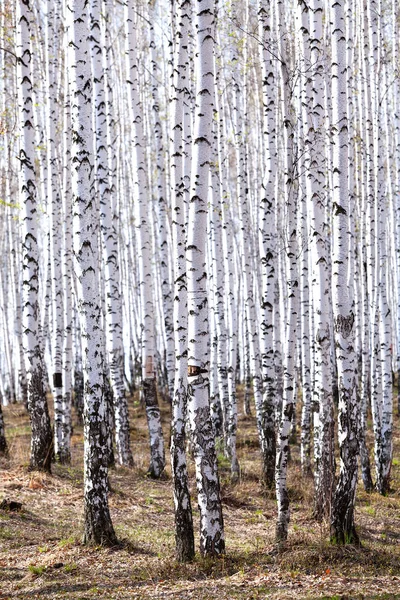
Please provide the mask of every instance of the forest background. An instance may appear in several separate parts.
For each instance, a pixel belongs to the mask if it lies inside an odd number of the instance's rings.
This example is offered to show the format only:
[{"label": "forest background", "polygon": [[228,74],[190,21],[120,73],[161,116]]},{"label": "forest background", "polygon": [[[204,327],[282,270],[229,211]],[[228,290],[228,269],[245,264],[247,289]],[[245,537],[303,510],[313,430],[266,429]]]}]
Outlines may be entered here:
[{"label": "forest background", "polygon": [[[142,403],[148,427],[150,461],[146,476],[157,481],[166,476],[166,423],[170,423],[171,473],[174,502],[176,557],[179,563],[195,559],[190,460],[194,460],[201,560],[225,561],[226,539],[218,460],[229,464],[231,489],[240,493],[247,456],[239,451],[238,412],[250,436],[253,412],[259,447],[259,494],[277,502],[272,557],[279,562],[290,546],[289,528],[293,503],[287,478],[299,434],[299,473],[312,498],[312,515],[333,546],[351,547],[359,558],[361,537],[354,519],[359,463],[364,491],[394,498],[393,402],[399,355],[399,217],[398,10],[394,2],[281,2],[215,3],[211,0],[170,3],[33,2],[1,3],[2,140],[1,319],[0,391],[6,419],[0,418],[0,448],[10,476],[17,476],[4,424],[9,417],[16,449],[20,448],[14,418],[24,418],[14,402],[20,401],[29,415],[31,433],[28,469],[30,489],[45,487],[55,459],[58,478],[66,475],[72,460],[83,461],[84,545],[116,548],[120,543],[110,514],[110,466],[123,476],[137,472],[132,446],[132,398]],[[72,403],[76,414],[75,430],[83,425],[83,456],[74,459]],[[172,409],[163,426],[159,398]],[[3,510],[21,509],[4,499]]]}]

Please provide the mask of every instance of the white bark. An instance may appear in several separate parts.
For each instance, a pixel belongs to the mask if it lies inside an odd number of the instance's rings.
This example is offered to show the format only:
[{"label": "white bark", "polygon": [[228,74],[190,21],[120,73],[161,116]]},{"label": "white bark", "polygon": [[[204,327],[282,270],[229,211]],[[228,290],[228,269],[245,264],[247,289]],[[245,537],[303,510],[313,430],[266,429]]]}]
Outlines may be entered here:
[{"label": "white bark", "polygon": [[71,85],[72,123],[72,142],[71,157],[73,177],[74,249],[77,278],[77,296],[82,339],[82,350],[84,382],[84,503],[85,509],[84,542],[88,544],[114,545],[116,541],[108,506],[107,444],[108,428],[106,398],[104,342],[99,272],[99,198],[95,191],[94,173],[93,96],[88,5],[85,0],[74,0],[68,7],[71,12],[70,41],[72,71],[74,75]]},{"label": "white bark", "polygon": [[278,507],[278,517],[276,529],[276,540],[278,544],[284,544],[287,538],[290,515],[289,500],[287,486],[287,471],[289,452],[289,439],[295,407],[295,370],[296,348],[297,315],[299,307],[298,294],[298,276],[297,261],[298,253],[297,230],[297,198],[298,188],[297,177],[295,129],[296,125],[292,94],[290,85],[291,59],[291,53],[286,18],[282,2],[278,0],[279,19],[280,61],[282,84],[282,107],[285,135],[284,139],[285,149],[284,175],[285,180],[286,240],[286,253],[287,265],[285,294],[287,299],[287,305],[285,335],[287,341],[283,363],[283,387],[282,410],[280,417],[276,457],[276,491]]},{"label": "white bark", "polygon": [[135,153],[136,165],[134,185],[134,194],[137,200],[136,205],[136,219],[139,266],[140,298],[141,302],[142,354],[142,381],[149,431],[151,456],[149,470],[151,476],[158,478],[164,470],[165,464],[164,444],[161,423],[160,411],[157,400],[155,372],[156,367],[155,354],[154,324],[155,316],[153,298],[153,276],[151,255],[152,247],[148,215],[148,200],[149,190],[146,175],[147,168],[145,153],[143,126],[143,110],[140,98],[137,46],[137,31],[136,14],[133,0],[129,0],[126,9],[127,44],[130,103],[130,107],[133,126],[133,138]]},{"label": "white bark", "polygon": [[276,390],[275,379],[274,346],[273,336],[274,332],[274,307],[276,268],[276,237],[274,230],[276,208],[277,146],[276,97],[275,85],[276,79],[275,67],[272,51],[272,7],[269,1],[259,0],[259,26],[261,45],[260,51],[262,62],[264,116],[263,127],[265,139],[266,155],[265,174],[263,182],[263,190],[260,205],[260,257],[262,265],[262,274],[263,290],[261,304],[262,311],[261,324],[261,340],[263,389],[263,399],[260,409],[260,438],[263,461],[262,467],[264,484],[268,487],[272,487],[274,482],[276,449],[275,430],[275,396]]},{"label": "white bark", "polygon": [[17,3],[17,18],[18,60],[17,65],[19,113],[20,117],[20,147],[19,151],[20,171],[20,199],[24,206],[23,213],[24,226],[23,237],[23,277],[22,294],[23,298],[22,327],[27,369],[28,403],[32,430],[30,468],[50,471],[52,452],[52,437],[44,384],[44,371],[43,350],[41,342],[39,300],[39,284],[40,280],[39,265],[38,226],[37,217],[38,210],[35,168],[35,129],[33,109],[32,56],[30,40],[31,34],[32,8],[29,1]]},{"label": "white bark", "polygon": [[110,112],[112,108],[112,93],[108,76],[107,54],[103,48],[107,47],[104,26],[101,22],[102,0],[91,0],[91,49],[94,84],[94,95],[96,159],[96,183],[100,198],[100,224],[104,250],[106,306],[106,325],[107,347],[109,353],[110,375],[115,426],[115,436],[118,460],[121,465],[132,466],[133,460],[130,444],[128,409],[124,383],[124,353],[122,331],[123,326],[118,237],[118,214],[116,208],[115,189],[113,185],[111,168],[112,155]]},{"label": "white bark", "polygon": [[197,0],[195,4],[196,48],[196,100],[191,185],[186,256],[188,307],[188,380],[189,388],[188,409],[196,468],[196,478],[200,516],[200,550],[203,555],[216,555],[224,552],[225,546],[219,480],[217,470],[215,443],[209,405],[209,335],[207,289],[206,253],[207,211],[211,146],[213,108],[212,103],[212,91],[214,84],[213,48],[214,40],[214,0]]},{"label": "white bark", "polygon": [[338,433],[340,456],[340,468],[337,486],[334,493],[331,516],[331,539],[338,544],[359,542],[354,523],[354,506],[357,478],[358,432],[359,406],[357,396],[356,357],[354,345],[354,298],[353,281],[349,280],[350,266],[349,248],[350,246],[351,216],[349,208],[348,153],[349,142],[347,114],[347,71],[346,56],[347,44],[353,43],[346,35],[344,0],[340,0],[332,4],[332,40],[333,44],[332,69],[333,124],[335,128],[333,154],[333,300],[335,339],[339,395]]},{"label": "white bark", "polygon": [[178,561],[192,560],[194,556],[194,537],[185,448],[186,437],[185,431],[187,403],[187,311],[186,264],[185,248],[186,244],[184,162],[190,147],[184,137],[183,119],[184,115],[184,106],[188,104],[187,79],[189,75],[188,64],[188,36],[190,27],[191,9],[190,0],[181,0],[179,6],[176,33],[177,38],[173,72],[173,85],[171,125],[171,189],[173,248],[174,254],[174,311],[173,315],[175,356],[175,370],[174,393],[172,398],[171,447],[171,462],[174,487],[176,551]]}]

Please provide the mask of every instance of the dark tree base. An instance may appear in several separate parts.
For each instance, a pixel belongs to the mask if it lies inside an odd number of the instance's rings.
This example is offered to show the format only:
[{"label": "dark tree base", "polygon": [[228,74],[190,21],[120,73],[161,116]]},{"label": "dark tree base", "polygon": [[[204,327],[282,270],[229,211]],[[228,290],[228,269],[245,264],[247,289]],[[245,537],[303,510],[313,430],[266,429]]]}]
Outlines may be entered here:
[{"label": "dark tree base", "polygon": [[378,493],[384,496],[388,495],[390,491],[390,479],[389,477],[387,478],[377,482],[375,488]]},{"label": "dark tree base", "polygon": [[360,446],[361,473],[365,491],[368,493],[373,492],[374,486],[371,474],[371,469],[368,449],[366,443],[365,436],[365,432],[361,433]]},{"label": "dark tree base", "polygon": [[261,485],[264,490],[270,490],[275,489],[275,465],[268,461],[267,465],[265,462],[262,466],[261,479]]},{"label": "dark tree base", "polygon": [[276,527],[276,532],[275,537],[276,547],[279,549],[283,548],[286,544],[287,540],[287,530],[283,524],[279,523],[278,523]]},{"label": "dark tree base", "polygon": [[225,540],[221,537],[214,537],[216,538],[207,537],[204,542],[203,539],[200,549],[201,555],[204,557],[216,557],[221,555],[225,553]]},{"label": "dark tree base", "polygon": [[0,436],[0,456],[7,457],[9,456],[9,454],[6,440],[4,436]]},{"label": "dark tree base", "polygon": [[86,545],[111,547],[117,545],[118,541],[112,525],[111,518],[108,509],[106,509],[100,513],[89,506],[85,505],[85,521],[84,532],[82,542]]},{"label": "dark tree base", "polygon": [[330,539],[330,543],[334,545],[353,545],[359,547],[361,546],[361,542],[357,533],[354,526],[345,530],[337,529],[332,523],[331,528]]},{"label": "dark tree base", "polygon": [[66,451],[60,451],[56,456],[56,461],[64,465],[69,465],[71,462],[71,456],[70,452]]},{"label": "dark tree base", "polygon": [[31,452],[30,463],[28,469],[30,471],[41,471],[51,473],[51,465],[54,455],[53,436],[50,428],[48,432],[43,432],[40,438],[36,437],[31,443]]},{"label": "dark tree base", "polygon": [[188,510],[177,511],[175,516],[176,530],[175,536],[176,546],[176,558],[178,562],[190,562],[194,559],[195,555],[194,535],[191,508]]},{"label": "dark tree base", "polygon": [[373,481],[371,475],[370,470],[369,470],[364,473],[363,471],[362,477],[363,481],[364,489],[367,493],[371,493],[374,489]]},{"label": "dark tree base", "polygon": [[43,372],[40,366],[32,372],[28,390],[28,405],[30,417],[32,435],[31,436],[31,446],[29,471],[37,470],[51,473],[51,463],[54,457],[53,434],[51,426],[45,390],[43,386]]}]

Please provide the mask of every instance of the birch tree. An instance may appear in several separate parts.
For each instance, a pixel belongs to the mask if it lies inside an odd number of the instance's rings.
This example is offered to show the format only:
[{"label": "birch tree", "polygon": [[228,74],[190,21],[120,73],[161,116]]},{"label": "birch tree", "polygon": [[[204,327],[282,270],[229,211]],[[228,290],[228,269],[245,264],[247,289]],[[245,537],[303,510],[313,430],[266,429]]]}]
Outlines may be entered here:
[{"label": "birch tree", "polygon": [[153,477],[158,478],[164,470],[165,464],[164,443],[161,423],[161,419],[157,396],[155,372],[156,368],[155,353],[155,312],[153,300],[153,276],[151,255],[152,247],[149,224],[148,213],[149,192],[146,173],[145,141],[143,127],[143,108],[140,100],[139,79],[139,66],[137,52],[137,29],[136,14],[133,0],[128,0],[126,7],[127,49],[130,102],[130,107],[133,129],[133,139],[135,151],[135,179],[134,183],[136,202],[136,221],[138,241],[142,342],[142,385],[149,430],[151,455],[149,473]]},{"label": "birch tree", "polygon": [[333,398],[331,372],[331,342],[332,338],[331,321],[331,277],[328,202],[329,198],[326,179],[327,164],[326,151],[326,124],[325,73],[327,66],[323,37],[324,8],[321,0],[315,0],[313,4],[310,57],[314,69],[310,101],[311,107],[308,117],[309,134],[310,170],[312,210],[313,270],[312,278],[314,309],[314,342],[315,346],[314,369],[314,396],[318,408],[315,417],[315,503],[314,510],[317,517],[329,517],[334,483],[334,443]]},{"label": "birch tree", "polygon": [[50,206],[51,228],[50,232],[51,244],[51,272],[53,307],[53,329],[52,343],[53,373],[52,388],[54,404],[54,450],[56,459],[63,463],[70,462],[69,448],[65,441],[63,422],[65,422],[63,399],[63,356],[64,334],[64,302],[62,270],[62,252],[63,248],[62,239],[62,193],[60,139],[58,124],[61,114],[59,103],[61,83],[61,50],[60,46],[61,30],[61,3],[50,1],[48,5],[47,32],[47,84],[49,109],[47,113],[48,149],[48,195]]},{"label": "birch tree", "polygon": [[38,211],[35,166],[35,125],[33,108],[34,104],[32,74],[32,51],[31,44],[33,13],[30,1],[25,0],[17,3],[17,30],[18,56],[17,63],[18,97],[20,128],[20,145],[18,158],[20,165],[19,179],[21,200],[23,204],[23,282],[22,289],[23,301],[22,326],[27,368],[28,402],[32,433],[31,442],[30,469],[50,471],[53,449],[52,435],[44,382],[44,369],[42,341],[40,327],[39,294],[40,277],[39,268],[38,223],[37,219]]},{"label": "birch tree", "polygon": [[185,450],[186,435],[187,399],[188,392],[187,377],[187,286],[185,249],[186,245],[185,195],[184,165],[190,151],[190,144],[185,138],[184,117],[190,109],[188,88],[189,70],[188,38],[190,29],[191,9],[191,0],[181,0],[178,7],[176,30],[176,46],[173,69],[171,124],[171,202],[173,215],[172,222],[174,262],[174,310],[173,317],[175,344],[175,373],[174,392],[172,400],[171,443],[171,461],[174,486],[176,546],[177,558],[181,561],[193,560],[194,554],[194,543],[193,524]]},{"label": "birch tree", "polygon": [[213,108],[211,100],[214,81],[213,49],[214,39],[214,0],[196,0],[194,5],[195,19],[196,54],[195,59],[196,95],[191,182],[186,256],[188,311],[188,383],[189,387],[188,410],[196,469],[196,479],[200,517],[200,550],[202,554],[211,556],[223,553],[225,548],[223,522],[213,429],[210,414],[208,381],[210,369],[209,360],[209,333],[207,291],[206,253],[207,209],[209,182],[210,152],[212,144],[212,124]]},{"label": "birch tree", "polygon": [[8,454],[8,447],[5,434],[5,430],[3,414],[2,409],[2,402],[0,399],[0,456],[7,456]]},{"label": "birch tree", "polygon": [[331,5],[332,27],[332,85],[334,140],[333,154],[333,237],[335,241],[333,248],[333,294],[334,328],[339,394],[338,421],[338,433],[340,457],[340,467],[338,480],[333,499],[331,517],[331,538],[333,542],[341,544],[359,542],[354,523],[354,507],[357,478],[358,434],[359,406],[357,396],[357,377],[354,341],[355,331],[354,297],[353,282],[349,279],[350,265],[349,247],[352,215],[349,210],[348,152],[349,143],[347,113],[347,74],[346,53],[347,45],[353,42],[346,36],[345,5],[344,0],[339,0]]},{"label": "birch tree", "polygon": [[78,306],[82,336],[84,390],[84,543],[98,545],[115,545],[116,538],[111,520],[108,503],[107,446],[108,426],[105,400],[106,388],[104,378],[105,370],[104,365],[105,361],[102,328],[102,314],[99,270],[99,198],[95,191],[94,172],[95,167],[93,124],[93,78],[91,65],[88,3],[84,0],[75,0],[68,5],[72,21],[70,26],[71,70],[73,74],[71,99],[72,107],[72,142],[71,157],[73,170],[74,253],[78,284],[77,289]]},{"label": "birch tree", "polygon": [[107,344],[110,357],[110,378],[115,426],[115,436],[119,464],[132,467],[133,461],[130,443],[128,408],[124,384],[124,355],[122,333],[122,302],[120,290],[120,273],[118,239],[118,217],[116,209],[115,189],[112,184],[111,162],[110,99],[111,92],[109,83],[105,34],[101,21],[101,0],[91,0],[91,48],[94,83],[95,140],[96,150],[96,181],[100,198],[100,223],[103,242],[104,246]]},{"label": "birch tree", "polygon": [[289,32],[283,3],[278,0],[277,5],[281,80],[282,84],[282,113],[283,117],[285,153],[284,168],[284,187],[286,216],[285,225],[285,251],[287,263],[286,270],[285,292],[287,303],[285,329],[286,345],[283,364],[283,385],[282,408],[279,417],[279,429],[277,443],[275,480],[278,509],[278,517],[276,529],[276,540],[279,545],[284,544],[287,538],[290,515],[289,500],[287,486],[287,473],[289,453],[289,439],[295,406],[295,367],[297,314],[299,305],[298,298],[298,272],[297,263],[298,251],[297,228],[297,152],[295,135],[296,117],[293,101],[293,93],[291,77],[291,50]]},{"label": "birch tree", "polygon": [[275,90],[276,74],[272,46],[273,42],[272,7],[269,1],[259,0],[259,28],[261,44],[260,50],[263,82],[264,128],[266,152],[266,165],[263,183],[263,193],[260,205],[260,258],[262,265],[263,282],[261,333],[263,387],[263,399],[260,418],[261,422],[261,446],[263,461],[263,483],[268,487],[272,487],[274,483],[276,450],[275,427],[275,393],[274,334],[273,320],[274,316],[274,292],[276,273],[276,238],[274,231],[276,209],[277,148],[276,94]]}]

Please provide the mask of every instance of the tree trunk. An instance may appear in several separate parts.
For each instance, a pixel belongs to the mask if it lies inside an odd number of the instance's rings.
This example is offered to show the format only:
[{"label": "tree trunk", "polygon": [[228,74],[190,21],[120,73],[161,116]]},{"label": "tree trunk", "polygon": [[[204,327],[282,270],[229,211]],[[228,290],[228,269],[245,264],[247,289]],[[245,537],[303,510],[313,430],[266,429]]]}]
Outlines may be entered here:
[{"label": "tree trunk", "polygon": [[93,99],[88,6],[86,0],[74,0],[69,6],[72,20],[70,46],[70,72],[75,74],[71,83],[72,121],[72,140],[71,159],[74,166],[73,173],[74,249],[77,275],[77,296],[82,338],[83,372],[84,380],[84,543],[96,545],[114,545],[116,540],[108,505],[107,437],[109,428],[105,403],[106,383],[104,379],[105,367],[100,281],[98,274],[99,262],[99,203],[94,191],[94,172]]},{"label": "tree trunk", "polygon": [[340,467],[339,476],[333,499],[331,515],[331,542],[339,544],[358,543],[359,539],[354,524],[354,507],[357,477],[359,403],[357,397],[357,387],[356,356],[354,346],[354,301],[352,284],[348,284],[349,280],[350,258],[349,253],[351,228],[350,223],[348,173],[348,146],[349,142],[347,116],[347,88],[346,45],[353,43],[346,35],[344,0],[334,2],[331,8],[333,17],[332,32],[333,41],[332,70],[333,120],[335,126],[333,156],[333,237],[335,241],[333,256],[333,293],[334,327],[338,380],[339,401],[338,412],[338,433],[340,457]]},{"label": "tree trunk", "polygon": [[20,165],[20,178],[21,198],[24,204],[23,261],[23,321],[22,325],[27,366],[28,409],[30,416],[32,434],[31,441],[30,470],[36,469],[50,472],[53,449],[53,443],[44,382],[44,373],[43,352],[41,344],[39,302],[38,288],[40,284],[37,210],[37,193],[35,179],[35,137],[33,107],[33,94],[31,64],[32,57],[30,43],[31,34],[32,10],[29,1],[17,3],[17,21],[18,51],[17,74],[19,82],[18,90],[21,130],[19,155]]},{"label": "tree trunk", "polygon": [[225,546],[219,479],[217,469],[214,435],[210,413],[209,400],[209,336],[206,259],[207,203],[209,168],[211,156],[211,145],[213,107],[211,102],[214,83],[213,45],[214,25],[214,0],[195,0],[196,26],[196,55],[195,64],[197,79],[194,142],[192,164],[191,190],[186,259],[188,299],[188,381],[189,387],[188,410],[196,469],[196,478],[200,516],[200,551],[203,556],[214,556],[224,552]]}]

